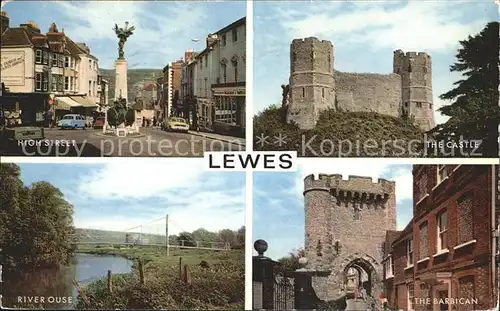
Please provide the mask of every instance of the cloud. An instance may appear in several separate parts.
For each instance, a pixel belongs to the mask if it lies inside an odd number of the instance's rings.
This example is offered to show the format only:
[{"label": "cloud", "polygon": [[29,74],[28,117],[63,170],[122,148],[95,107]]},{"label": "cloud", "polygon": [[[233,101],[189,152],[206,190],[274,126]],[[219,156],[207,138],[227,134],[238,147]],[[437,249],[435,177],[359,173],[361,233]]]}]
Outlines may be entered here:
[{"label": "cloud", "polygon": [[[244,183],[238,184],[239,177],[244,181],[244,173],[215,173],[204,171],[203,161],[199,159],[178,159],[172,158],[137,160],[138,159],[117,159],[89,172],[83,172],[74,190],[63,191],[76,208],[75,225],[79,227],[121,231],[131,227],[143,226],[141,230],[146,233],[155,233],[161,228],[160,233],[164,234],[165,223],[162,219],[168,214],[172,223],[169,233],[174,234],[184,231],[191,231],[201,228],[216,231],[227,228],[235,230],[244,225],[245,205],[245,190]],[[160,221],[152,224],[149,222],[160,217]]]},{"label": "cloud", "polygon": [[336,3],[327,10],[323,10],[324,7],[313,8],[309,11],[303,12],[280,10],[278,15],[282,17],[282,26],[286,31],[286,39],[316,36],[331,40],[337,44],[367,44],[374,49],[387,48],[420,51],[438,51],[448,50],[455,47],[458,41],[466,37],[471,33],[479,31],[485,24],[485,18],[478,18],[469,22],[465,23],[461,19],[469,11],[453,9],[458,3],[443,2],[411,1],[404,5],[392,2],[390,7],[381,3],[354,5],[347,3]]},{"label": "cloud", "polygon": [[350,175],[371,177],[375,182],[383,176],[391,175],[389,179],[396,182],[396,202],[399,203],[404,200],[413,199],[413,179],[411,170],[401,167],[384,164],[377,160],[361,159],[318,159],[320,158],[308,159],[304,158],[299,160],[298,171],[295,183],[295,193],[302,202],[303,198],[302,194],[304,187],[304,178],[308,175],[313,174],[317,177],[318,174],[342,174],[345,180]]}]

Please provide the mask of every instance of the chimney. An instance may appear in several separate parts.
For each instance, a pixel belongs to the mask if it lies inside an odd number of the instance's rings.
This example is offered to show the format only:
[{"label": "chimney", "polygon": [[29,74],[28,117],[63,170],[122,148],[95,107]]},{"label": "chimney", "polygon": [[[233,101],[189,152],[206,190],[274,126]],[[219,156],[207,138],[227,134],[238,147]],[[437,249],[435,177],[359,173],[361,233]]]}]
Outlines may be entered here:
[{"label": "chimney", "polygon": [[22,24],[20,25],[21,27],[26,29],[30,29],[35,32],[40,33],[40,30],[36,24],[36,23],[31,20],[28,20],[26,24]]},{"label": "chimney", "polygon": [[8,17],[6,12],[5,11],[1,11],[0,22],[0,34],[3,34],[9,27],[9,21],[10,21]]},{"label": "chimney", "polygon": [[217,41],[217,34],[209,34],[207,37],[206,41],[207,47],[208,48],[214,43]]}]

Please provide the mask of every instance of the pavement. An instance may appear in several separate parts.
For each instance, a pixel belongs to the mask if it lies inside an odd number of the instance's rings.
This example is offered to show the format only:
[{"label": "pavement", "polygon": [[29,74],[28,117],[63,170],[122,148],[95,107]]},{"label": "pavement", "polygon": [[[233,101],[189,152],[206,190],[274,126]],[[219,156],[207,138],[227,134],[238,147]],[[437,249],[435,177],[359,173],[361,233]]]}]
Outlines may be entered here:
[{"label": "pavement", "polygon": [[245,140],[216,134],[191,132],[187,133],[164,132],[159,128],[140,128],[141,135],[137,137],[120,137],[103,135],[102,130],[93,129],[75,130],[45,129],[45,140],[36,145],[18,147],[17,150],[3,148],[0,152],[1,156],[28,156],[105,157],[202,157],[205,151],[244,151]]}]

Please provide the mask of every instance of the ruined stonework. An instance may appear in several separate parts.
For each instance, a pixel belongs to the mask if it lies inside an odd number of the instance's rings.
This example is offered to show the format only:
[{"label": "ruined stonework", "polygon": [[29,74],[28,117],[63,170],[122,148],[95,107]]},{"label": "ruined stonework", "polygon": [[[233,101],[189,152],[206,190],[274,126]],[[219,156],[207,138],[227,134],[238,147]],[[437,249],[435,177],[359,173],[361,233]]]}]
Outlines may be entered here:
[{"label": "ruined stonework", "polygon": [[350,268],[365,270],[368,283],[367,293],[377,298],[381,290],[383,274],[383,244],[387,230],[396,230],[396,213],[395,182],[380,179],[374,183],[370,177],[349,176],[348,180],[343,180],[342,175],[328,175],[320,174],[318,180],[312,175],[306,177],[304,181],[305,219],[305,248],[309,268],[321,271],[331,271],[330,277],[313,277],[313,286],[319,298],[323,300],[332,300],[346,293],[347,274]]},{"label": "ruined stonework", "polygon": [[392,116],[414,118],[415,123],[425,131],[429,130],[435,126],[433,111],[432,82],[432,70],[431,57],[424,53],[395,51],[393,57],[393,73],[387,74],[361,73],[346,73],[334,70],[334,48],[330,41],[321,41],[316,38],[293,39],[290,49],[290,99],[287,117],[287,121],[297,123],[301,129],[310,129],[314,127],[322,110],[329,108],[345,111],[369,111]]}]

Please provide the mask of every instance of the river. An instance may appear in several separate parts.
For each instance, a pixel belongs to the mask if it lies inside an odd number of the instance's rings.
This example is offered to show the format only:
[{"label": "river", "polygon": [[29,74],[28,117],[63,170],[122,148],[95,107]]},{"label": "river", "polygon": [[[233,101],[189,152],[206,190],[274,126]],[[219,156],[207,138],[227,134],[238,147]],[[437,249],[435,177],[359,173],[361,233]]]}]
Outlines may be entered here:
[{"label": "river", "polygon": [[[2,302],[4,307],[21,307],[29,305],[36,305],[40,304],[46,309],[73,309],[76,303],[77,292],[71,280],[77,280],[80,285],[84,286],[99,278],[106,277],[109,269],[114,274],[118,274],[131,272],[133,262],[122,257],[95,255],[78,253],[73,257],[69,266],[59,269],[38,271],[31,273],[25,273],[21,279],[11,277],[6,273],[3,274],[3,286],[4,290]],[[34,299],[38,299],[40,303],[35,303]],[[44,304],[40,301],[44,298]]]}]

